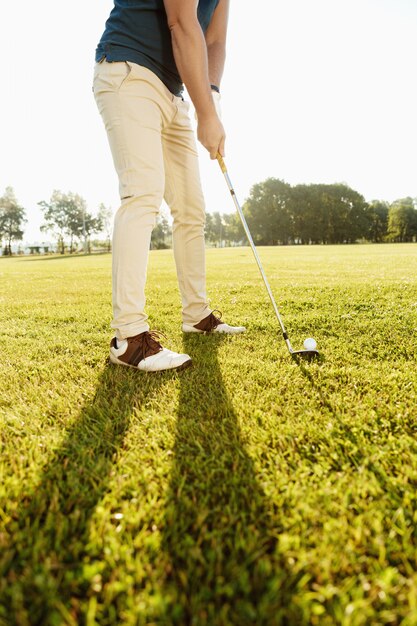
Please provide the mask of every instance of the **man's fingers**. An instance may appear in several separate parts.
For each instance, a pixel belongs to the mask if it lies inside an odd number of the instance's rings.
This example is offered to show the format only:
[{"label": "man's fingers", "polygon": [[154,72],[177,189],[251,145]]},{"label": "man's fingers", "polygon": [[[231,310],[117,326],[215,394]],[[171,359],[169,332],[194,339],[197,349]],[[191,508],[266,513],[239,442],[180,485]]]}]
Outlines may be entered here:
[{"label": "man's fingers", "polygon": [[225,157],[225,136],[223,136],[220,141],[220,142],[217,147],[211,146],[208,149],[208,150],[210,154],[210,158],[213,160],[217,158],[217,154],[220,153],[222,157]]},{"label": "man's fingers", "polygon": [[212,147],[209,149],[210,155],[210,159],[212,159],[212,160],[216,159],[217,153],[217,148]]},{"label": "man's fingers", "polygon": [[222,124],[217,115],[215,115],[208,119],[199,120],[197,134],[199,140],[209,153],[212,160],[216,159],[217,153],[219,152],[224,155],[225,132]]},{"label": "man's fingers", "polygon": [[223,136],[220,142],[218,149],[218,151],[222,157],[225,157],[225,136]]}]

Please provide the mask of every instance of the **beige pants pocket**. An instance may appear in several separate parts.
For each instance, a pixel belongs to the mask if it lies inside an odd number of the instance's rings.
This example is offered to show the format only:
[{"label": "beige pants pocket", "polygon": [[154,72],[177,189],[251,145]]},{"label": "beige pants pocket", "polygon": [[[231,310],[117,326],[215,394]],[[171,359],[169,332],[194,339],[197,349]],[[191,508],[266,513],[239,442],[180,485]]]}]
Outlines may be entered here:
[{"label": "beige pants pocket", "polygon": [[132,71],[132,63],[125,61],[109,62],[103,61],[95,64],[94,70],[93,87],[94,94],[102,90],[106,90],[119,91],[124,84],[128,81]]}]

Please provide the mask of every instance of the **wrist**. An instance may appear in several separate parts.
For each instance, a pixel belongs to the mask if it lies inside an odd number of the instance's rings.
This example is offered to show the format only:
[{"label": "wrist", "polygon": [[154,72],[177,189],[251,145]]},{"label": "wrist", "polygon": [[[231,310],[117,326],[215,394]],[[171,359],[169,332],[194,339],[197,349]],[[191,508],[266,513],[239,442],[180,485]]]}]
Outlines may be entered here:
[{"label": "wrist", "polygon": [[199,123],[206,123],[218,118],[215,107],[213,107],[213,110],[208,112],[209,111],[204,111],[204,113],[198,112],[196,110],[196,117]]},{"label": "wrist", "polygon": [[220,94],[220,90],[218,86],[214,84],[211,84],[210,86],[212,91],[216,92]]}]

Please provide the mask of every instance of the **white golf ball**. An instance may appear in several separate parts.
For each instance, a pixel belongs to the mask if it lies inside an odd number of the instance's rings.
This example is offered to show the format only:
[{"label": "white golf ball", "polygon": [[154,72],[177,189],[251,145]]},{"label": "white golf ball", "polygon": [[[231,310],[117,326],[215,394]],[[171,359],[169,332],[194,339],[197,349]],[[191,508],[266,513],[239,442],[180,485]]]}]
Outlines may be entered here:
[{"label": "white golf ball", "polygon": [[307,350],[315,350],[317,346],[317,343],[315,339],[313,338],[307,338],[304,342],[304,348]]}]

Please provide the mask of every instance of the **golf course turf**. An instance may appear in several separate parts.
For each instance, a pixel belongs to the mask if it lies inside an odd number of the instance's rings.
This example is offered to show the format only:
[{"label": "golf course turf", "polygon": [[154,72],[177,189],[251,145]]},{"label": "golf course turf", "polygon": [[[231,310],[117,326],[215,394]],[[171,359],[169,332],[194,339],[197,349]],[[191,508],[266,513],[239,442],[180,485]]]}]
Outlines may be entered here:
[{"label": "golf course turf", "polygon": [[301,348],[305,337],[315,337],[322,358],[315,362],[298,364],[289,356],[250,248],[207,249],[207,285],[212,308],[220,309],[226,322],[248,327],[241,336],[182,335],[181,309],[172,251],[150,251],[146,303],[151,327],[165,333],[165,346],[192,355],[193,367],[185,371],[148,374],[108,364],[111,311],[111,255],[0,258],[1,354],[0,416],[0,625],[168,625],[183,626],[417,625],[417,244],[263,247],[258,251],[295,350]]}]

